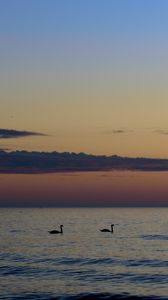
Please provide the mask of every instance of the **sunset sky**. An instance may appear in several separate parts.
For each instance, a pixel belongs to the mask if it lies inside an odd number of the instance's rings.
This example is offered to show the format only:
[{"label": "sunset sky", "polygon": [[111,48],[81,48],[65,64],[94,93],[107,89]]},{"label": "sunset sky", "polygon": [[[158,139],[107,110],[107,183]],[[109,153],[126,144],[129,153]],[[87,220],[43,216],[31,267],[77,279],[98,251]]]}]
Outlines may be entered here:
[{"label": "sunset sky", "polygon": [[[168,0],[30,0],[0,0],[0,128],[35,133],[27,136],[11,136],[7,138],[0,134],[0,149],[9,150],[84,152],[99,155],[116,155],[135,157],[168,158],[168,86],[167,82],[168,74]],[[37,197],[40,205],[40,191],[45,189],[44,196],[48,190],[53,191],[50,203],[57,204],[60,200],[72,199],[76,189],[75,199],[79,198],[80,192],[80,179],[85,175],[78,175],[78,179],[70,181],[73,192],[69,197],[64,195],[64,189],[60,190],[57,178],[53,182],[53,187],[57,184],[59,191],[51,188],[52,181],[49,175],[40,175],[45,177],[46,185],[41,189],[39,175],[28,175],[24,176],[25,192],[29,187],[31,200]],[[22,197],[23,205],[32,201],[27,199],[23,186],[19,195],[21,180],[19,175],[6,175],[0,174],[0,185],[6,183],[0,187],[3,192],[3,197],[0,201],[0,205],[9,200],[10,204]],[[93,193],[96,189],[95,181],[89,174],[91,188],[85,185],[86,195],[94,194],[95,203],[102,204],[105,198],[112,204],[122,198],[121,187],[123,183],[120,176],[114,193],[107,178],[108,186],[104,195],[102,185],[102,198]],[[127,205],[130,196],[134,201],[139,187],[143,192],[142,198],[152,201],[154,194],[152,184],[147,187],[138,178],[131,192],[131,181],[127,184],[125,200]],[[166,174],[157,173],[157,180],[153,180],[149,174],[144,175],[147,181],[155,182],[156,202],[159,197],[160,190],[164,192],[163,202],[168,204],[168,189],[162,187]],[[15,192],[5,192],[5,188],[12,187],[15,181]],[[141,204],[140,196],[136,203]]]}]

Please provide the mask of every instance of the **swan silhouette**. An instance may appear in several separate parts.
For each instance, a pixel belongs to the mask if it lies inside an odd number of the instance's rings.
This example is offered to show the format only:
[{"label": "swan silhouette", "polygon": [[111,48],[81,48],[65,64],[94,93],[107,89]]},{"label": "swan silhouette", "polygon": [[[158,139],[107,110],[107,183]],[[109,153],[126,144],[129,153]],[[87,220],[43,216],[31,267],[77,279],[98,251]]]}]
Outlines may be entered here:
[{"label": "swan silhouette", "polygon": [[56,230],[52,230],[48,232],[51,234],[63,234],[63,228],[62,230],[63,226],[64,225],[60,225],[60,231]]},{"label": "swan silhouette", "polygon": [[114,224],[111,224],[111,230],[107,229],[100,229],[101,232],[109,232],[113,233],[114,231],[113,230]]}]

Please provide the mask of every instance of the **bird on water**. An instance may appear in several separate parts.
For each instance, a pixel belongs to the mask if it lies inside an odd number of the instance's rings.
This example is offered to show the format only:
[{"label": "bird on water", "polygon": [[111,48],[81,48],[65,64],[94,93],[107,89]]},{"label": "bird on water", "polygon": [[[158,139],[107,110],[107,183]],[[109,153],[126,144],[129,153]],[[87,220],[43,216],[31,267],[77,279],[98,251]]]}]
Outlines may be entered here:
[{"label": "bird on water", "polygon": [[60,231],[58,230],[52,230],[48,232],[51,234],[63,234],[63,225],[60,225]]},{"label": "bird on water", "polygon": [[109,232],[113,233],[115,231],[113,230],[114,224],[111,224],[111,230],[107,229],[100,229],[101,232]]}]

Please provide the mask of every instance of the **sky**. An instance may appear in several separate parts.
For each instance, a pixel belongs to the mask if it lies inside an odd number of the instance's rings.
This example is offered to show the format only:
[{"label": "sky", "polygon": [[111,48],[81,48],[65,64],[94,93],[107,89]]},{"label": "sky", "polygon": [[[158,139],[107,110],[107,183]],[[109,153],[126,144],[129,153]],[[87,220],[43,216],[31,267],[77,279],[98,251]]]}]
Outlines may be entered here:
[{"label": "sky", "polygon": [[[168,0],[41,0],[0,0],[0,129],[34,133],[25,135],[5,137],[0,134],[0,148],[10,151],[14,150],[74,152],[83,152],[98,155],[116,155],[135,157],[168,158],[168,123],[167,119],[168,103],[168,90],[167,86],[168,70],[168,20],[167,16],[168,6]],[[10,186],[12,177],[8,175],[8,186]],[[46,177],[47,183],[50,177]]]},{"label": "sky", "polygon": [[167,38],[168,30],[167,10],[168,6],[167,0],[90,0],[48,0],[0,0],[0,58],[1,62],[0,75],[0,90],[1,108],[0,112],[1,128],[35,131],[45,133],[49,137],[30,137],[25,139],[2,141],[2,145],[15,149],[42,150],[51,151],[55,150],[64,151],[84,152],[98,154],[114,154],[132,156],[163,157],[167,158],[168,140],[168,127],[167,120],[168,100],[167,80],[168,70],[168,42]]},{"label": "sky", "polygon": [[168,187],[167,183],[168,179],[168,173],[160,172],[131,172],[132,171],[118,172],[97,172],[67,173],[62,173],[34,175],[21,174],[17,175],[13,174],[0,174],[1,193],[0,202],[0,206],[15,207],[34,207],[58,206],[69,207],[73,206],[84,207],[110,206],[121,207],[161,207],[168,206],[167,196],[168,194]]}]

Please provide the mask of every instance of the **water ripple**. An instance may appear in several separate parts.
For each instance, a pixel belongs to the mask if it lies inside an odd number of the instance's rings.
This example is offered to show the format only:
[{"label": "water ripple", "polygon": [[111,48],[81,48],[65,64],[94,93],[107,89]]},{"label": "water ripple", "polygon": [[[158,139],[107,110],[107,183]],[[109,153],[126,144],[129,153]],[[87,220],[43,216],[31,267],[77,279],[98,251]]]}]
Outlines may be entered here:
[{"label": "water ripple", "polygon": [[127,293],[120,294],[100,293],[82,293],[75,295],[67,295],[57,296],[53,296],[49,293],[40,293],[34,292],[36,293],[31,293],[16,295],[12,295],[12,297],[11,298],[3,297],[3,299],[0,295],[0,300],[10,300],[8,299],[15,300],[35,300],[33,299],[42,300],[168,300],[168,298],[163,297],[149,296],[143,296],[131,295]]},{"label": "water ripple", "polygon": [[140,237],[146,240],[168,240],[168,235],[158,234],[154,234],[156,235],[143,235]]}]

